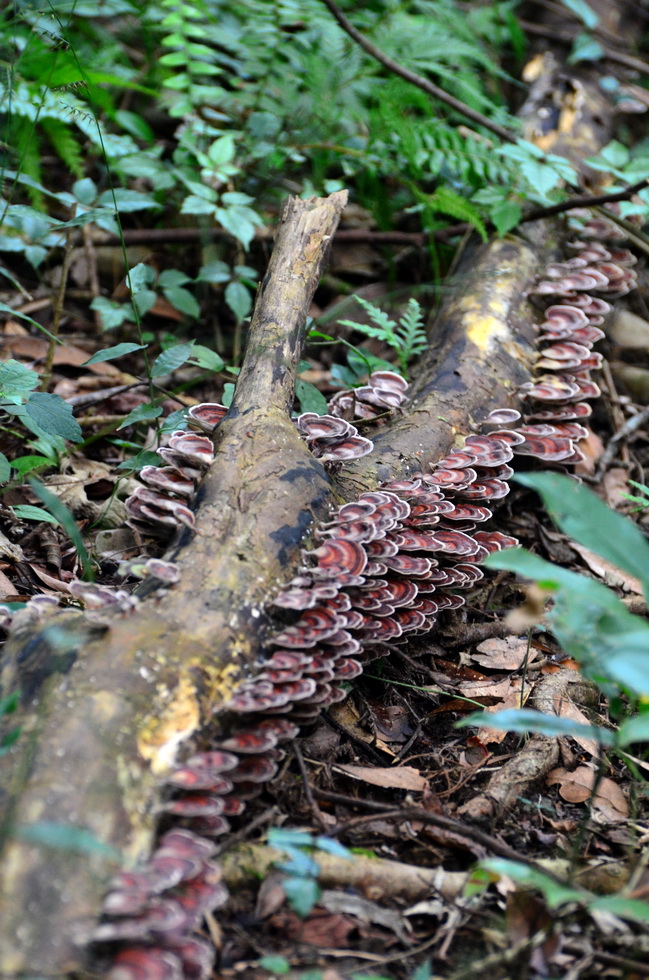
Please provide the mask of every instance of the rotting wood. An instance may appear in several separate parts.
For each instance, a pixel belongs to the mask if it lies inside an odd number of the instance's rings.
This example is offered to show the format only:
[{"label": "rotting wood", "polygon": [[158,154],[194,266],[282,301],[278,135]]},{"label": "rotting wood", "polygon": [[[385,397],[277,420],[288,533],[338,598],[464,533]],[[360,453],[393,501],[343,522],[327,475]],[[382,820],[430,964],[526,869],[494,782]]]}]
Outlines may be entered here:
[{"label": "rotting wood", "polygon": [[[106,852],[106,845],[121,853],[120,863],[131,863],[150,850],[154,828],[157,783],[181,743],[202,727],[236,681],[256,660],[265,622],[263,603],[285,575],[309,525],[325,513],[331,485],[324,469],[307,451],[290,418],[296,367],[300,356],[306,314],[347,196],[343,191],[323,200],[288,202],[270,266],[260,288],[239,387],[229,417],[219,426],[215,462],[200,488],[195,536],[186,531],[168,555],[181,567],[182,581],[176,588],[147,598],[128,619],[102,614],[97,620],[64,611],[20,632],[7,646],[1,686],[5,692],[19,686],[24,707],[17,720],[24,732],[2,767],[3,830],[6,841],[0,872],[0,964],[2,973],[60,974],[82,968],[84,947],[107,881],[118,865]],[[105,846],[89,853],[33,845],[10,832],[43,820],[82,827]]]},{"label": "rotting wood", "polygon": [[[300,342],[299,329],[282,327],[282,310],[268,313],[278,259],[264,280],[233,410],[217,430],[216,459],[198,492],[196,537],[186,532],[166,556],[181,565],[182,582],[159,599],[151,595],[134,616],[122,619],[105,616],[93,624],[79,614],[61,612],[12,640],[3,677],[4,691],[22,681],[25,693],[24,736],[17,744],[2,785],[12,803],[6,819],[16,827],[46,819],[83,827],[104,844],[117,848],[128,865],[150,849],[160,778],[180,746],[201,728],[259,655],[267,623],[263,603],[295,565],[302,536],[340,494],[297,436],[288,412]],[[457,268],[458,292],[445,305],[435,325],[433,344],[415,389],[411,413],[383,428],[377,438],[381,464],[334,481],[344,497],[354,496],[358,485],[372,486],[387,476],[409,472],[442,455],[462,432],[468,432],[473,418],[508,401],[519,382],[527,380],[532,348],[522,336],[532,329],[532,312],[522,298],[549,249],[514,240],[482,247]],[[82,969],[82,948],[115,862],[104,854],[45,849],[14,837],[7,842],[2,868],[0,966],[8,975],[28,968],[48,976]],[[46,675],[67,660],[69,673]],[[279,282],[287,278],[289,266],[282,265]],[[40,715],[31,701],[38,695]]]},{"label": "rotting wood", "polygon": [[[279,280],[269,268],[256,309],[251,350],[264,335],[254,371],[248,355],[232,413],[218,429],[216,459],[201,487],[197,503],[197,537],[185,534],[168,555],[183,568],[183,581],[160,600],[151,595],[136,616],[122,620],[103,615],[98,623],[74,613],[60,613],[12,640],[2,680],[6,690],[19,677],[24,689],[23,732],[0,784],[7,807],[3,831],[47,818],[88,830],[103,844],[118,848],[127,864],[150,849],[160,776],[178,748],[197,731],[259,655],[267,622],[264,603],[278,581],[288,579],[296,564],[301,537],[336,496],[350,497],[380,481],[407,473],[440,456],[484,412],[507,403],[517,384],[527,379],[532,352],[524,337],[532,322],[531,310],[521,298],[552,249],[546,225],[531,240],[513,239],[481,247],[458,267],[455,289],[435,323],[433,347],[420,372],[408,414],[383,428],[376,438],[377,455],[353,465],[333,485],[297,437],[288,415],[302,331],[281,323],[286,306],[267,319],[260,312]],[[15,836],[7,841],[0,874],[0,972],[58,976],[83,971],[83,947],[115,860],[98,851],[87,853],[31,845]],[[273,256],[304,253],[305,235],[293,242],[279,234]],[[292,284],[305,297],[307,284],[297,275]],[[331,222],[336,225],[343,197],[339,196]],[[282,272],[291,280],[290,263]]]},{"label": "rotting wood", "polygon": [[[325,887],[354,888],[377,902],[385,897],[413,902],[436,897],[451,902],[461,897],[473,871],[448,871],[441,867],[419,867],[397,861],[354,854],[348,858],[316,851],[309,856],[318,866],[318,882]],[[598,894],[615,894],[628,880],[630,869],[625,863],[593,863],[572,869],[568,860],[559,858],[541,858],[535,863],[537,867],[569,881],[572,873],[573,882]],[[280,849],[269,846],[252,844],[240,844],[224,856],[222,862],[225,881],[232,890],[245,886],[251,879],[262,880],[287,858]]]}]

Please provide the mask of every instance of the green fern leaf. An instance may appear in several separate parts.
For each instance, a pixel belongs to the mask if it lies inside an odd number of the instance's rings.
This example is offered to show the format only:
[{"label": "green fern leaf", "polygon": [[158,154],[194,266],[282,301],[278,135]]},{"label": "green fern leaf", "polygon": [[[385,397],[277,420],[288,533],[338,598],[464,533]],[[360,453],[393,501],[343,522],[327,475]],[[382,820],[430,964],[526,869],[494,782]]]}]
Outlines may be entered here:
[{"label": "green fern leaf", "polygon": [[467,222],[475,228],[485,243],[488,239],[486,228],[478,210],[467,200],[445,186],[440,186],[433,195],[421,195],[427,208],[433,212],[440,212],[461,221]]},{"label": "green fern leaf", "polygon": [[71,126],[62,120],[49,118],[42,120],[41,126],[52,146],[69,171],[78,179],[83,178],[84,174],[83,158],[77,137]]}]

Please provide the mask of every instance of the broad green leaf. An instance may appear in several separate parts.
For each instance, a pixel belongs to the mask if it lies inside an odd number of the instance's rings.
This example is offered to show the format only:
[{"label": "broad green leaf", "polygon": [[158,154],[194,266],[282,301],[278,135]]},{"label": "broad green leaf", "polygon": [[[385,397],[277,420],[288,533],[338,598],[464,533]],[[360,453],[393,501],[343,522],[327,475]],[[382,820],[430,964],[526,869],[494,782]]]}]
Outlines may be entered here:
[{"label": "broad green leaf", "polygon": [[601,612],[608,608],[617,610],[621,605],[614,593],[596,581],[553,564],[521,548],[515,548],[491,554],[485,559],[484,566],[511,571],[536,581],[543,587],[556,592],[560,587],[565,589],[573,596],[590,603]]},{"label": "broad green leaf", "polygon": [[476,712],[456,722],[456,727],[460,728],[472,726],[491,728],[502,731],[519,732],[533,732],[549,736],[569,736],[593,739],[607,746],[614,745],[615,737],[612,732],[601,727],[581,724],[570,719],[522,708],[520,709],[504,710],[496,713]]},{"label": "broad green leaf", "polygon": [[10,694],[0,699],[0,718],[4,717],[7,715],[12,714],[17,710],[20,699],[19,691],[15,691]]},{"label": "broad green leaf", "polygon": [[88,206],[95,201],[97,194],[97,187],[94,181],[90,178],[83,178],[75,182],[72,187],[72,191],[76,198],[83,204]]},{"label": "broad green leaf", "polygon": [[428,958],[421,963],[414,971],[412,974],[411,980],[431,980],[432,976],[432,966],[431,959]]},{"label": "broad green leaf", "polygon": [[221,402],[225,407],[229,408],[232,402],[234,396],[235,390],[235,384],[229,382],[224,385],[223,393],[221,398]]},{"label": "broad green leaf", "polygon": [[208,215],[214,214],[217,209],[215,203],[197,195],[189,194],[183,201],[181,208],[181,213],[185,214]]},{"label": "broad green leaf", "polygon": [[649,544],[634,523],[607,507],[594,493],[570,478],[558,474],[541,473],[537,474],[523,474],[516,477],[518,482],[537,491],[541,496],[550,514],[562,531],[584,546],[640,580],[644,585],[645,596],[649,601]]},{"label": "broad green leaf", "polygon": [[0,483],[5,483],[10,479],[11,471],[11,465],[9,461],[6,456],[2,453],[0,453]]},{"label": "broad green leaf", "polygon": [[60,522],[47,511],[40,507],[31,505],[14,505],[12,509],[17,517],[23,520],[42,521],[58,526]]},{"label": "broad green leaf", "polygon": [[289,877],[283,883],[283,888],[289,903],[298,916],[305,918],[319,899],[322,893],[321,889],[316,880],[312,878]]},{"label": "broad green leaf", "polygon": [[90,304],[90,308],[98,312],[101,316],[102,326],[105,331],[116,328],[133,316],[132,310],[129,305],[124,305],[116,303],[104,297],[95,297]]},{"label": "broad green leaf", "polygon": [[217,283],[229,282],[232,274],[229,266],[224,262],[218,260],[208,263],[201,268],[195,281]]},{"label": "broad green leaf", "polygon": [[507,200],[503,200],[494,205],[491,209],[490,216],[500,238],[517,226],[522,216],[522,207],[518,202]]},{"label": "broad green leaf", "polygon": [[192,350],[190,362],[208,370],[216,372],[223,370],[224,366],[224,361],[217,353],[204,345],[194,344]]},{"label": "broad green leaf", "polygon": [[131,343],[122,343],[98,352],[80,366],[87,366],[91,364],[103,362],[112,360],[141,349],[145,349],[146,345],[142,345]]},{"label": "broad green leaf", "polygon": [[29,399],[23,408],[24,413],[46,434],[57,436],[72,442],[81,442],[83,437],[79,424],[73,415],[72,406],[66,403],[59,395],[41,392],[35,392],[30,395]]},{"label": "broad green leaf", "polygon": [[147,403],[135,407],[118,427],[118,431],[128,426],[144,421],[150,421],[156,419],[161,415],[163,410],[161,406],[154,406]]},{"label": "broad green leaf", "polygon": [[[148,209],[156,209],[161,207],[151,194],[144,194],[140,192],[121,187],[117,187],[114,191],[117,208],[120,212],[128,213]],[[113,192],[109,190],[103,193],[99,199],[99,203],[114,210]]]},{"label": "broad green leaf", "polygon": [[0,740],[0,758],[9,752],[10,748],[16,743],[22,732],[22,727],[15,727],[7,731]]},{"label": "broad green leaf", "polygon": [[587,29],[592,30],[599,24],[599,15],[583,0],[562,0],[562,4],[579,18]]},{"label": "broad green leaf", "polygon": [[247,207],[232,206],[225,208],[217,207],[214,212],[216,219],[222,226],[226,230],[241,242],[245,250],[248,248],[255,234],[256,226],[262,223],[254,211]]},{"label": "broad green leaf", "polygon": [[152,143],[155,139],[153,131],[147,121],[141,116],[129,110],[120,109],[115,112],[115,122],[133,136],[144,141]]},{"label": "broad green leaf", "polygon": [[200,306],[196,299],[190,291],[181,286],[171,286],[163,288],[163,292],[166,298],[173,307],[187,316],[197,319],[200,315]]},{"label": "broad green leaf", "polygon": [[19,476],[23,476],[40,466],[55,466],[57,462],[55,458],[32,454],[16,458],[11,462],[11,466]]},{"label": "broad green leaf", "polygon": [[158,283],[161,288],[167,288],[175,286],[181,286],[192,280],[188,275],[176,269],[170,269],[162,271],[158,278]]},{"label": "broad green leaf", "polygon": [[38,374],[14,359],[9,359],[0,364],[0,400],[14,405],[20,405],[25,401],[31,391],[38,386],[40,380]]},{"label": "broad green leaf", "polygon": [[643,924],[649,923],[649,902],[625,897],[620,895],[610,895],[597,898],[588,903],[589,911],[602,911],[610,913],[619,917]]},{"label": "broad green leaf", "polygon": [[69,228],[82,226],[99,220],[107,217],[112,218],[116,212],[112,206],[110,207],[104,207],[94,208],[82,213],[67,221],[57,225],[57,231]]},{"label": "broad green leaf", "polygon": [[302,412],[314,412],[319,415],[323,415],[327,414],[328,408],[327,401],[323,394],[312,384],[298,378],[296,381],[296,395]]},{"label": "broad green leaf", "polygon": [[581,902],[590,894],[559,883],[542,872],[521,863],[501,858],[490,858],[480,862],[480,866],[488,871],[501,876],[507,876],[522,886],[538,888],[543,894],[548,905],[552,910],[568,902]]},{"label": "broad green leaf", "polygon": [[281,848],[288,856],[288,860],[277,863],[277,867],[288,874],[297,875],[304,878],[309,877],[316,877],[319,872],[319,867],[317,863],[310,853],[300,848],[295,848],[285,845]]},{"label": "broad green leaf", "polygon": [[121,471],[132,472],[138,471],[147,465],[160,466],[164,464],[160,456],[153,452],[148,450],[143,450],[135,456],[120,463],[117,468]]},{"label": "broad green leaf", "polygon": [[329,854],[351,860],[353,860],[353,856],[349,849],[334,839],[324,836],[317,836],[314,841],[315,847],[319,850]]},{"label": "broad green leaf", "polygon": [[314,842],[313,835],[307,831],[279,828],[271,828],[268,832],[267,839],[269,845],[278,849],[284,849],[287,847],[312,847]]},{"label": "broad green leaf", "polygon": [[225,300],[228,306],[235,316],[238,323],[242,320],[250,313],[252,307],[252,299],[249,290],[241,283],[237,281],[230,281],[226,287],[225,292]]},{"label": "broad green leaf", "polygon": [[192,355],[193,349],[193,343],[183,343],[168,348],[160,354],[153,364],[151,374],[153,378],[161,377],[171,373],[179,368],[188,361]]},{"label": "broad green leaf", "polygon": [[259,961],[259,966],[273,974],[282,976],[290,973],[291,969],[290,962],[284,956],[272,956],[271,955],[262,957]]},{"label": "broad green leaf", "polygon": [[649,742],[649,712],[645,712],[637,716],[626,720],[620,725],[617,736],[617,744],[621,746],[629,745],[635,742]]},{"label": "broad green leaf", "polygon": [[63,850],[105,857],[117,861],[121,860],[120,852],[113,847],[102,842],[90,831],[85,827],[66,824],[53,821],[40,821],[29,824],[24,824],[13,829],[15,836],[30,843]]},{"label": "broad green leaf", "polygon": [[585,32],[581,32],[574,40],[572,50],[568,58],[568,63],[573,64],[584,61],[597,61],[604,57],[605,53],[603,48],[593,36]]},{"label": "broad green leaf", "polygon": [[207,154],[212,164],[216,167],[218,167],[225,163],[229,163],[234,157],[235,151],[235,146],[233,138],[230,134],[226,134],[215,141],[210,147]]},{"label": "broad green leaf", "polygon": [[137,293],[149,287],[155,280],[155,270],[144,263],[139,263],[129,270],[128,277],[129,287],[133,295],[137,295]]},{"label": "broad green leaf", "polygon": [[32,489],[36,495],[46,507],[48,512],[55,518],[67,533],[75,547],[83,569],[83,577],[87,580],[92,581],[94,577],[92,563],[78,526],[70,510],[50,491],[38,480],[31,478],[29,482]]}]

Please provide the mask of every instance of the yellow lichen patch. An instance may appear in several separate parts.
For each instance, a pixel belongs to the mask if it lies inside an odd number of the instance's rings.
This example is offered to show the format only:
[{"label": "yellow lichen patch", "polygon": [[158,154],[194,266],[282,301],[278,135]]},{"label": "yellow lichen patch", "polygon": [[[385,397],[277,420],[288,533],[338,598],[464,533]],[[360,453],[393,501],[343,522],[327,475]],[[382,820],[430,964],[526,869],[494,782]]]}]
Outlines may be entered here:
[{"label": "yellow lichen patch", "polygon": [[478,314],[471,317],[467,330],[467,336],[470,341],[483,351],[487,350],[496,338],[503,339],[508,336],[508,330],[506,322],[501,318],[490,313]]},{"label": "yellow lichen patch", "polygon": [[175,689],[170,695],[168,702],[159,714],[147,716],[138,737],[138,750],[141,756],[151,764],[151,769],[154,774],[163,774],[173,765],[178,748],[200,726],[200,710],[198,698],[194,683],[188,676],[181,676]]},{"label": "yellow lichen patch", "polygon": [[206,714],[210,714],[219,706],[228,700],[234,688],[241,679],[241,670],[236,653],[231,653],[232,660],[220,668],[201,665],[201,669],[207,681],[205,695],[205,704],[204,709]]}]

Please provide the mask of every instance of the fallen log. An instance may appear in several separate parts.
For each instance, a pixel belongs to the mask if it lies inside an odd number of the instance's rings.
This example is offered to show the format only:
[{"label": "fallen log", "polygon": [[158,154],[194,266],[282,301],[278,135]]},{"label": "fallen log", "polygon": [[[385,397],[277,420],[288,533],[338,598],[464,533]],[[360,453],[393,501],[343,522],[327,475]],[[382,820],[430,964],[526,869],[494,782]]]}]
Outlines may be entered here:
[{"label": "fallen log", "polygon": [[[3,851],[0,867],[0,972],[4,975],[75,976],[86,970],[85,948],[108,880],[118,866],[132,866],[151,850],[162,777],[185,746],[194,741],[248,670],[259,662],[270,623],[267,602],[299,565],[301,541],[332,503],[420,469],[441,457],[490,410],[514,404],[516,387],[529,379],[534,352],[531,340],[535,315],[525,297],[533,281],[555,250],[547,225],[531,226],[528,236],[471,248],[457,267],[455,287],[431,327],[431,347],[422,364],[406,414],[376,431],[375,453],[350,465],[333,479],[305,448],[290,419],[295,369],[301,350],[304,321],[345,196],[340,193],[325,201],[290,202],[258,298],[234,405],[216,432],[216,457],[196,496],[196,536],[186,530],[165,555],[181,567],[181,582],[171,590],[146,595],[133,616],[58,612],[17,632],[8,645],[1,676],[2,693],[19,689],[22,735],[6,759],[0,781]],[[72,833],[50,846],[33,834],[48,820]]]},{"label": "fallen log", "polygon": [[[291,200],[286,207],[270,266],[260,288],[240,383],[230,414],[219,428],[216,460],[199,491],[196,534],[185,531],[169,553],[182,572],[177,588],[147,597],[134,615],[89,617],[69,612],[54,613],[42,624],[19,631],[7,646],[1,678],[3,692],[21,690],[21,736],[4,764],[1,779],[4,849],[0,873],[0,970],[9,975],[26,972],[51,976],[81,969],[89,933],[106,883],[119,864],[131,864],[150,850],[156,819],[157,783],[181,744],[200,728],[237,679],[256,660],[265,623],[264,602],[286,574],[308,526],[326,512],[331,485],[323,466],[308,453],[290,417],[296,366],[300,358],[306,314],[347,195],[342,191],[325,200]],[[48,847],[28,841],[19,835],[42,820],[82,830],[98,841],[96,849]]]},{"label": "fallen log", "polygon": [[[297,565],[301,539],[337,496],[349,497],[387,477],[409,472],[442,455],[477,417],[509,401],[517,385],[527,378],[533,350],[522,334],[532,331],[532,315],[524,296],[548,250],[515,240],[478,247],[458,269],[459,291],[444,306],[434,329],[434,341],[419,378],[409,413],[378,433],[379,461],[332,481],[299,439],[289,413],[306,309],[322,265],[323,244],[339,214],[343,198],[338,194],[332,202],[292,203],[258,299],[245,361],[231,412],[217,430],[216,457],[197,495],[196,536],[186,530],[166,555],[181,567],[181,582],[168,592],[148,596],[130,618],[61,612],[16,634],[8,645],[2,677],[2,691],[21,688],[23,734],[5,765],[2,780],[5,846],[0,872],[1,889],[0,966],[5,975],[31,971],[48,977],[83,969],[85,946],[105,887],[118,862],[134,865],[152,846],[161,776],[259,656],[268,622],[264,604]],[[48,847],[24,839],[25,828],[44,821],[82,830],[101,843],[91,851]]]}]

